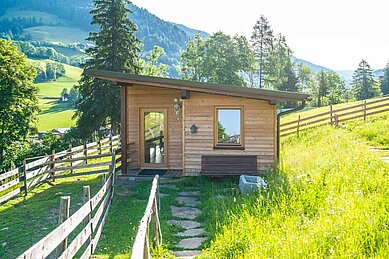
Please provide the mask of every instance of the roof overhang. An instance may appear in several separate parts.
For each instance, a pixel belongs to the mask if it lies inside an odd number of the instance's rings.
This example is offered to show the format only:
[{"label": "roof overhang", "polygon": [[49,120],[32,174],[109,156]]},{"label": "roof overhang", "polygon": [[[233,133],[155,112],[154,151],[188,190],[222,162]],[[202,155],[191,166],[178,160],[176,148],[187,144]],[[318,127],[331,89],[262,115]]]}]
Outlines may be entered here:
[{"label": "roof overhang", "polygon": [[305,101],[309,96],[309,95],[301,93],[263,89],[253,88],[230,85],[222,84],[216,84],[192,81],[149,76],[137,75],[126,73],[100,70],[88,69],[84,70],[84,74],[93,77],[110,81],[122,86],[138,85],[149,86],[172,89],[185,90],[196,92],[229,96],[253,99],[275,101],[283,102],[290,101]]}]

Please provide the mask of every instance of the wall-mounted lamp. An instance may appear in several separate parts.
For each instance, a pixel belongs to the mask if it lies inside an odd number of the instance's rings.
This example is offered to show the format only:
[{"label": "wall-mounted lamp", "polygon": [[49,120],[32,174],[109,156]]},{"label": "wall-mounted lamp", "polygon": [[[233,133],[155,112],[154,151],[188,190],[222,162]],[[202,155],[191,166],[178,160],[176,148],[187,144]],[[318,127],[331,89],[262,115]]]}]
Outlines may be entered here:
[{"label": "wall-mounted lamp", "polygon": [[174,101],[175,105],[174,103],[174,109],[175,113],[177,116],[180,115],[181,111],[181,106],[182,108],[181,101],[181,100],[177,98],[175,98]]},{"label": "wall-mounted lamp", "polygon": [[198,127],[194,124],[193,124],[190,129],[192,134],[198,133],[197,132],[197,131],[199,127]]}]

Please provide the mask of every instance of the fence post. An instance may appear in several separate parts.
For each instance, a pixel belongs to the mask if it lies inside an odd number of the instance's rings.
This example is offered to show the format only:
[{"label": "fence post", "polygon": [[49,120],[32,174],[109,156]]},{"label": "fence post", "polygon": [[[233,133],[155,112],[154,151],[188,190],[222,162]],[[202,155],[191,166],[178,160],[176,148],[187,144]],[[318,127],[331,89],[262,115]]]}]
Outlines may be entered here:
[{"label": "fence post", "polygon": [[50,161],[50,170],[52,181],[55,181],[55,177],[54,179],[55,173],[54,171],[55,167],[55,150],[52,150],[52,154],[49,159]]},{"label": "fence post", "polygon": [[111,133],[109,137],[110,152],[111,154],[113,151],[112,136],[112,135]]},{"label": "fence post", "polygon": [[339,118],[338,114],[334,114],[335,120],[335,126],[338,127],[339,125]]},{"label": "fence post", "polygon": [[332,126],[333,124],[333,107],[331,103],[330,108],[330,122]]},{"label": "fence post", "polygon": [[104,173],[102,174],[101,174],[100,178],[101,176],[101,184],[103,187],[106,181],[106,174]]},{"label": "fence post", "polygon": [[[84,204],[88,202],[90,203],[90,186],[83,186],[83,204]],[[91,213],[89,213],[84,220],[84,224],[86,227],[89,223],[91,219]],[[88,246],[92,240],[92,236],[91,234],[86,242],[86,246]],[[91,224],[91,226],[91,232],[93,229]],[[92,212],[91,208],[90,206],[90,211]]]},{"label": "fence post", "polygon": [[365,122],[366,120],[366,100],[364,100],[363,103],[363,116]]},{"label": "fence post", "polygon": [[[70,143],[68,151],[68,158],[71,159],[73,158],[72,151],[72,146]],[[73,167],[73,161],[71,161],[70,164],[71,167]],[[71,170],[71,174],[73,174],[74,170],[72,168]]]},{"label": "fence post", "polygon": [[26,159],[24,159],[23,162],[23,171],[24,181],[23,179],[24,183],[24,189],[25,187],[24,192],[26,197],[28,193],[27,178],[26,162]]},{"label": "fence post", "polygon": [[[83,149],[83,153],[84,157],[87,157],[88,154],[87,145],[85,141]],[[88,159],[85,159],[85,164],[88,164]]]},{"label": "fence post", "polygon": [[[65,221],[69,218],[70,200],[70,196],[62,196],[60,200],[60,205],[59,224],[63,223]],[[67,236],[57,248],[56,255],[57,253],[57,259],[67,248],[68,238]]]},{"label": "fence post", "polygon": [[297,129],[297,134],[299,137],[300,123],[300,119],[301,115],[298,116]]},{"label": "fence post", "polygon": [[98,152],[100,156],[102,154],[101,141],[99,137],[98,142]]},{"label": "fence post", "polygon": [[152,233],[152,244],[153,248],[156,248],[158,246],[159,242],[159,238],[158,219],[158,212],[157,197],[155,197],[152,209],[153,210],[151,215]]}]

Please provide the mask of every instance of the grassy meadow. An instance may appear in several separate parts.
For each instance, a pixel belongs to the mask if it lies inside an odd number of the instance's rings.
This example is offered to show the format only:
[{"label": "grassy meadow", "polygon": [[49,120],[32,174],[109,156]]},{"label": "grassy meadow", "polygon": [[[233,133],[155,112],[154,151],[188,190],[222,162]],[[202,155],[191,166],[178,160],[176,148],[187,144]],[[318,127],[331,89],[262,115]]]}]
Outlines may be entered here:
[{"label": "grassy meadow", "polygon": [[88,32],[75,27],[69,26],[52,26],[42,25],[44,26],[39,26],[23,29],[22,37],[27,34],[31,36],[34,41],[40,41],[59,42],[67,44],[71,44],[77,42],[85,42],[85,39],[88,38],[89,34]]},{"label": "grassy meadow", "polygon": [[[39,93],[38,91],[40,113],[38,115],[38,124],[37,122],[38,131],[49,131],[56,128],[68,128],[76,124],[72,117],[75,111],[72,103],[61,103],[58,101],[61,93],[64,88],[68,88],[68,92],[75,85],[77,85],[82,73],[82,69],[64,64],[66,72],[64,76],[54,81],[43,82],[35,84],[39,87]],[[30,60],[30,63],[36,66],[45,66],[49,62],[55,62],[48,60]]]},{"label": "grassy meadow", "polygon": [[267,176],[269,189],[243,199],[237,195],[235,204],[221,204],[215,213],[220,215],[219,220],[215,220],[216,235],[210,246],[200,258],[348,258],[389,258],[389,165],[383,162],[376,153],[369,151],[368,144],[383,143],[365,137],[359,133],[369,131],[371,136],[386,130],[388,117],[384,116],[368,123],[374,123],[374,129],[369,130],[370,124],[360,125],[357,131],[327,126],[305,131],[299,137],[295,136],[285,137],[282,142],[282,162],[280,170]]},{"label": "grassy meadow", "polygon": [[[300,115],[301,119],[307,117],[330,111],[330,106],[324,106],[318,108],[314,107],[310,107],[302,111],[296,112],[286,115],[282,117],[282,123],[285,123],[291,121],[297,120]],[[350,102],[337,104],[332,106],[334,110],[351,106],[363,103],[363,101],[354,101]],[[385,103],[389,105],[389,100],[386,101],[381,103],[371,105],[373,106]],[[362,107],[358,107],[354,109],[353,109],[348,110],[351,111],[361,110]],[[370,101],[376,100],[378,98],[372,98],[367,101],[367,103]],[[340,112],[343,113],[348,112],[348,111],[344,111]],[[328,118],[329,115],[324,116]],[[349,115],[351,116],[355,116],[353,115]],[[346,116],[344,117],[350,117]],[[372,111],[367,111],[370,112]]]}]

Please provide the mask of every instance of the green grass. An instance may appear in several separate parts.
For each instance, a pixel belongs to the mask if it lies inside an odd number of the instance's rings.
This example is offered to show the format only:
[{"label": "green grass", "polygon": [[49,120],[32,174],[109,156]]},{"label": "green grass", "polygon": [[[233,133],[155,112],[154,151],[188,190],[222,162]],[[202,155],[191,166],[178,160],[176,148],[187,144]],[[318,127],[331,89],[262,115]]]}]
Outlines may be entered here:
[{"label": "green grass", "polygon": [[45,183],[29,192],[27,198],[21,197],[13,199],[0,206],[0,245],[0,258],[15,258],[52,231],[58,224],[60,196],[71,195],[71,214],[82,206],[82,191],[84,185],[90,185],[91,189],[91,195],[94,195],[100,188],[101,180],[96,176],[81,177],[79,181],[75,178],[62,179],[55,182],[55,186]]},{"label": "green grass", "polygon": [[[78,84],[78,80],[80,79],[82,71],[80,68],[64,64],[66,72],[64,76],[54,81],[50,81],[36,84],[39,88],[39,93],[38,91],[40,113],[38,115],[38,124],[37,122],[38,131],[49,131],[56,128],[68,128],[75,125],[75,121],[71,119],[75,111],[73,103],[60,103],[59,100],[62,91],[65,87],[69,91],[73,86]],[[30,63],[36,66],[45,66],[49,62],[55,62],[50,60],[30,60]]]},{"label": "green grass", "polygon": [[85,54],[84,52],[78,51],[74,49],[69,48],[60,46],[53,46],[53,47],[57,52],[62,54],[70,58],[76,57],[79,56],[84,56]]},{"label": "green grass", "polygon": [[345,128],[356,135],[356,137],[366,140],[368,144],[377,148],[388,149],[389,151],[389,114],[387,113],[383,115],[378,115],[375,117],[370,118],[365,122],[360,120],[351,122],[344,125]]},{"label": "green grass", "polygon": [[88,32],[82,30],[75,27],[67,26],[48,26],[39,26],[27,28],[23,30],[22,36],[28,34],[32,36],[32,40],[35,41],[61,42],[67,44],[75,43],[86,42],[86,38],[88,37]]},{"label": "green grass", "polygon": [[[282,166],[280,171],[269,174],[267,179],[270,189],[244,198],[237,194],[233,203],[219,203],[214,211],[213,222],[216,234],[210,246],[200,258],[326,258],[330,257],[345,258],[366,258],[370,257],[385,258],[389,256],[389,174],[389,166],[379,159],[378,155],[370,151],[364,139],[360,140],[352,132],[327,126],[303,132],[299,137],[293,136],[283,139],[282,148]],[[384,122],[381,126],[386,127]]]},{"label": "green grass", "polygon": [[142,181],[130,186],[123,185],[115,187],[115,193],[113,202],[100,240],[98,244],[97,250],[94,256],[96,258],[128,258],[131,253],[132,244],[133,244],[139,222],[143,215],[147,202],[151,186],[151,181]]},{"label": "green grass", "polygon": [[75,121],[71,119],[74,114],[75,110],[73,104],[69,103],[60,103],[57,98],[51,99],[45,99],[39,98],[39,106],[41,111],[38,115],[38,124],[37,122],[38,131],[49,131],[56,128],[68,128],[75,125]]},{"label": "green grass", "polygon": [[[315,107],[298,112],[293,113],[282,117],[282,123],[287,123],[285,122],[293,121],[298,119],[298,116],[302,116],[300,117],[303,118],[319,114],[320,113],[326,112],[330,111],[330,106],[322,106],[324,107],[315,108]],[[354,101],[352,102],[344,103],[333,105],[333,110],[342,108],[355,105],[360,104],[363,102],[361,101]],[[349,111],[356,110],[360,110],[361,108],[362,107],[357,107],[359,108],[352,109]],[[376,99],[378,98],[373,98],[366,101],[368,102]],[[389,100],[385,102],[389,105]],[[341,113],[348,112],[346,111],[342,111]],[[379,105],[380,103],[376,104],[372,104],[375,105]],[[327,118],[330,115],[326,115]],[[349,115],[352,116],[354,115]]]}]

